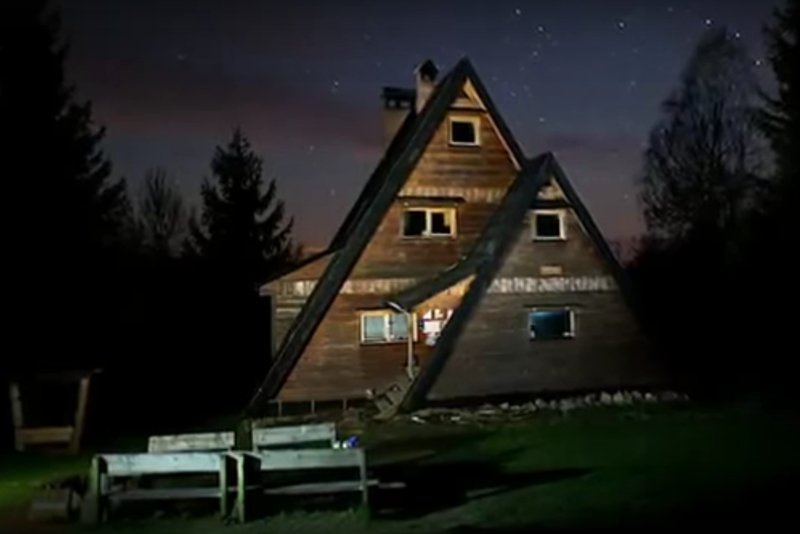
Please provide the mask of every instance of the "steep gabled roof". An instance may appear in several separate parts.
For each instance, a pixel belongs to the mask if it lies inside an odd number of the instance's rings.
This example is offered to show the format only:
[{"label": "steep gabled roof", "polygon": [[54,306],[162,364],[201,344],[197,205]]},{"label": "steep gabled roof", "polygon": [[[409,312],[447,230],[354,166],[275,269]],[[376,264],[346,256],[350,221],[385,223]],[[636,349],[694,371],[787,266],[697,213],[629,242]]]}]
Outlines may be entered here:
[{"label": "steep gabled roof", "polygon": [[445,116],[451,104],[458,96],[465,82],[470,81],[515,160],[521,164],[524,160],[523,153],[514,139],[468,59],[463,58],[437,86],[421,112],[417,116],[410,113],[332,241],[328,251],[335,254],[284,339],[269,373],[248,407],[248,412],[255,413],[279,392],[355,264]]},{"label": "steep gabled roof", "polygon": [[521,230],[520,223],[528,210],[537,204],[537,192],[551,175],[563,192],[568,206],[574,210],[576,216],[607,265],[627,302],[632,308],[636,307],[624,272],[591,216],[553,155],[548,153],[529,161],[507,193],[498,209],[493,215],[471,253],[462,261],[437,276],[405,290],[388,299],[406,309],[410,309],[471,275],[474,277],[465,295],[441,333],[430,358],[410,388],[402,404],[403,410],[413,410],[421,406],[452,353],[455,343],[502,265],[506,254]]}]

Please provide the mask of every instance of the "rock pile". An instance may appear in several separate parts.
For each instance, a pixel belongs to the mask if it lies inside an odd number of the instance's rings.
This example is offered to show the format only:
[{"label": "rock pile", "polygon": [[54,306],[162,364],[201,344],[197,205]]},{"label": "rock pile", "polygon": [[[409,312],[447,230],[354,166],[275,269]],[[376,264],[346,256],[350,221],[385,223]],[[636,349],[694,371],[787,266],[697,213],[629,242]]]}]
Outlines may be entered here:
[{"label": "rock pile", "polygon": [[592,393],[586,395],[553,399],[538,398],[522,404],[511,404],[507,402],[497,405],[485,404],[476,408],[426,408],[404,417],[421,424],[431,422],[460,424],[465,423],[521,420],[529,418],[538,413],[565,413],[581,409],[604,406],[631,406],[653,403],[684,402],[689,400],[687,395],[673,391],[651,392],[628,391]]}]

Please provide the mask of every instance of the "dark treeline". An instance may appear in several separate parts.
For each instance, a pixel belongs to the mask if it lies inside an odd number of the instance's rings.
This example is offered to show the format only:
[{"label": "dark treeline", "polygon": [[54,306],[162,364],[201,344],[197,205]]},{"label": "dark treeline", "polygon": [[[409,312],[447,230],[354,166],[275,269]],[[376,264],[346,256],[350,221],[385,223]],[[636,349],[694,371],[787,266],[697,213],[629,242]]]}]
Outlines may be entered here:
[{"label": "dark treeline", "polygon": [[774,92],[757,87],[752,62],[734,34],[721,29],[704,35],[685,69],[679,85],[662,105],[662,118],[652,131],[639,184],[647,230],[629,267],[644,303],[645,321],[661,353],[682,382],[697,395],[729,395],[733,393],[786,394],[794,382],[794,335],[798,289],[793,277],[798,271],[797,209],[800,204],[798,157],[800,153],[800,104],[798,100],[798,29],[800,25],[800,2],[790,0],[764,31],[769,61],[774,71],[776,84]]},{"label": "dark treeline", "polygon": [[[93,121],[91,105],[82,100],[63,69],[68,49],[62,38],[58,9],[47,1],[30,1],[3,8],[0,40],[0,92],[4,195],[11,247],[3,254],[12,271],[6,277],[10,333],[0,364],[0,378],[72,368],[102,368],[91,394],[95,421],[103,421],[103,433],[177,419],[187,424],[242,408],[269,366],[269,303],[257,295],[258,286],[301,254],[291,237],[292,224],[277,196],[275,179],[264,182],[262,161],[241,131],[235,129],[227,142],[209,149],[210,173],[202,185],[202,205],[195,211],[185,204],[175,178],[155,164],[135,189],[115,173],[102,148],[105,131]],[[6,422],[8,395],[4,393],[0,408]]]}]

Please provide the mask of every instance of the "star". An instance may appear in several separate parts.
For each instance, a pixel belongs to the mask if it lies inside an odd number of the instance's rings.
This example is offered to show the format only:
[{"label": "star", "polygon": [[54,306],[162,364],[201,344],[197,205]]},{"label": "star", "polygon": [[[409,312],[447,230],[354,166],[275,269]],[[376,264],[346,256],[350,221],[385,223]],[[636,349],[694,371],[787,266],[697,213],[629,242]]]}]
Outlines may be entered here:
[{"label": "star", "polygon": [[757,59],[754,62],[754,64],[756,67],[760,67],[762,65],[762,61],[761,59]]},{"label": "star", "polygon": [[545,31],[545,27],[543,25],[539,25],[537,28],[537,31],[540,33],[544,33]]},{"label": "star", "polygon": [[738,31],[737,30],[734,34],[734,36],[736,39],[740,39],[741,37],[741,33]]},{"label": "star", "polygon": [[538,122],[542,124],[546,122],[546,120],[543,116],[539,116],[538,118]]},{"label": "star", "polygon": [[670,5],[669,7],[668,5],[666,9],[668,13],[673,13],[674,11],[674,7]]},{"label": "star", "polygon": [[522,15],[522,10],[520,8],[516,8],[515,11],[515,15],[518,16]]},{"label": "star", "polygon": [[187,55],[183,53],[177,53],[175,57],[176,57],[176,60],[180,62],[184,62],[187,58]]},{"label": "star", "polygon": [[618,22],[617,20],[617,27],[621,30],[622,30],[626,28],[626,24],[623,20],[619,20]]},{"label": "star", "polygon": [[708,18],[706,18],[704,22],[705,26],[710,27],[713,23],[712,19]]}]

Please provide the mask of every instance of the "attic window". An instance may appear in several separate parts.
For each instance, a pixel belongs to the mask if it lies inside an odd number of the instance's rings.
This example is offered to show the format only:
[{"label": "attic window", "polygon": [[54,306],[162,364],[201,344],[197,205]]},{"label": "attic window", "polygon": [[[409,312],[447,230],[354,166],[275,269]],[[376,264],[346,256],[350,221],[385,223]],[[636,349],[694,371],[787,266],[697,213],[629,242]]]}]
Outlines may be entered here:
[{"label": "attic window", "polygon": [[534,240],[549,241],[558,241],[566,239],[564,215],[564,211],[560,210],[537,210],[533,212],[532,231]]},{"label": "attic window", "polygon": [[575,335],[575,328],[574,311],[569,308],[550,308],[546,309],[534,309],[529,312],[528,317],[530,339],[535,340],[556,340],[573,338]]},{"label": "attic window", "polygon": [[402,235],[405,237],[450,237],[455,235],[455,208],[409,208],[404,210],[403,215],[403,231]]},{"label": "attic window", "polygon": [[450,144],[456,146],[476,146],[480,145],[480,121],[479,117],[450,117],[449,140]]}]

